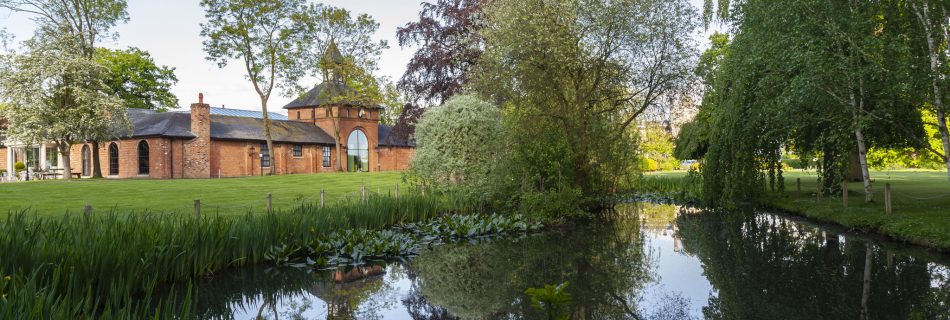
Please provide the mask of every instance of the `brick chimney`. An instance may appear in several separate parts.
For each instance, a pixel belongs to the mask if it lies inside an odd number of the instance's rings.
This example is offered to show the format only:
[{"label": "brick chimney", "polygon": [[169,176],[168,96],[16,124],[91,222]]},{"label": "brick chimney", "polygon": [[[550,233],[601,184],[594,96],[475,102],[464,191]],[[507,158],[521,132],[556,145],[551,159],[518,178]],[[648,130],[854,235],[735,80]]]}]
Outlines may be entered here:
[{"label": "brick chimney", "polygon": [[210,154],[211,150],[210,131],[210,105],[203,102],[203,94],[199,93],[198,98],[198,102],[191,105],[190,121],[191,123],[191,131],[196,137],[189,141],[185,142],[184,151],[184,178],[210,178]]}]

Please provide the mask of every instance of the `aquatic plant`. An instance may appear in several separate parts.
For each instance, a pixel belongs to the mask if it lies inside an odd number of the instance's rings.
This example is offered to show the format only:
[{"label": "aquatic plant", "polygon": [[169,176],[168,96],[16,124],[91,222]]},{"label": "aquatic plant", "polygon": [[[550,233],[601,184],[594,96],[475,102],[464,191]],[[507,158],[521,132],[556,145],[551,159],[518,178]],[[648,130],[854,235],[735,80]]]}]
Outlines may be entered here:
[{"label": "aquatic plant", "polygon": [[448,241],[458,241],[517,233],[525,233],[540,229],[542,225],[536,222],[532,223],[521,215],[506,216],[497,214],[473,214],[469,215],[445,215],[425,221],[403,223],[386,230],[350,229],[333,232],[327,236],[318,237],[306,244],[294,243],[274,245],[264,254],[265,260],[276,265],[317,268],[361,265],[370,262],[409,258],[415,256],[423,249]]}]

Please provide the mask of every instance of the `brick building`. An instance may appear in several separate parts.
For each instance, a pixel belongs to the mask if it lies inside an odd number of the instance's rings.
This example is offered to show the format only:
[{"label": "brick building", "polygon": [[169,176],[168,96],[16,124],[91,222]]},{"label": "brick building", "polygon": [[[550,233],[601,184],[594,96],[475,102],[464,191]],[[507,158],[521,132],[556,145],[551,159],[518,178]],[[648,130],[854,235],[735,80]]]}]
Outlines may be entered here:
[{"label": "brick building", "polygon": [[[192,105],[189,113],[161,113],[145,110],[127,110],[133,131],[121,139],[100,144],[100,164],[104,176],[120,178],[142,177],[161,178],[197,178],[250,176],[268,174],[272,165],[279,175],[338,171],[336,167],[338,158],[330,120],[339,126],[342,139],[340,153],[343,157],[342,171],[356,172],[405,170],[414,155],[414,144],[408,139],[397,139],[388,136],[392,127],[378,124],[380,108],[359,106],[307,104],[298,108],[295,103],[308,98],[309,94],[288,105],[290,120],[271,119],[271,126],[274,151],[269,152],[264,137],[262,118],[211,113],[212,108],[199,96],[199,102]],[[92,168],[91,143],[72,146],[71,168],[85,177],[91,176]],[[305,109],[317,117],[302,117],[299,109]],[[334,109],[333,116],[327,116],[329,108]]]},{"label": "brick building", "polygon": [[[265,141],[263,120],[258,112],[210,107],[199,93],[198,102],[191,105],[190,111],[161,113],[148,110],[132,109],[127,110],[132,127],[114,135],[122,138],[100,144],[99,157],[103,176],[118,178],[146,177],[153,178],[197,178],[250,176],[268,174],[273,166],[277,174],[315,173],[336,171],[341,157],[340,170],[354,172],[405,170],[415,153],[411,124],[401,123],[394,126],[379,125],[380,107],[357,102],[355,91],[339,81],[343,58],[332,43],[323,60],[324,67],[329,69],[330,79],[283,107],[289,112],[287,117],[274,113],[269,114],[274,151],[269,150]],[[35,171],[61,167],[62,159],[51,145],[0,145],[0,158],[11,173],[15,162],[22,161]],[[92,144],[78,144],[71,147],[71,169],[83,177],[92,176]],[[335,136],[341,137],[338,151]]]}]

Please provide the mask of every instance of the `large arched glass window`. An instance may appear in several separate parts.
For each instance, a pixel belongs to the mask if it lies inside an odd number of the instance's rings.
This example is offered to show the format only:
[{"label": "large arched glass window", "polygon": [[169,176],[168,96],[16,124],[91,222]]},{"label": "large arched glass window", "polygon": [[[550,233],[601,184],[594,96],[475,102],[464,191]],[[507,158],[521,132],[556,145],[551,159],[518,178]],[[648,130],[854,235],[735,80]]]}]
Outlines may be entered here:
[{"label": "large arched glass window", "polygon": [[356,129],[350,133],[347,143],[347,169],[351,172],[364,172],[369,171],[369,160],[368,141],[364,132],[358,129]]},{"label": "large arched glass window", "polygon": [[90,149],[88,145],[83,145],[81,152],[81,174],[84,176],[91,176],[91,153]]},{"label": "large arched glass window", "polygon": [[116,143],[111,143],[109,146],[109,175],[119,175],[119,152],[118,147]]},{"label": "large arched glass window", "polygon": [[145,140],[141,140],[138,145],[138,175],[149,175],[149,145]]}]

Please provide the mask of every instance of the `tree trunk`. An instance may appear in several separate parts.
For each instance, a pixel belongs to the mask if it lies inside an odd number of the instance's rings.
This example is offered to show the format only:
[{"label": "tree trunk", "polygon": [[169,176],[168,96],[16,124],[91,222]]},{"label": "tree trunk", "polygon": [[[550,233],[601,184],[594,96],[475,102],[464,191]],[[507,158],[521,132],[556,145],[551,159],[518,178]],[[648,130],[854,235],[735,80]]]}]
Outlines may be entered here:
[{"label": "tree trunk", "polygon": [[268,149],[268,155],[270,167],[269,172],[270,175],[275,175],[276,171],[275,150],[274,150],[271,132],[271,127],[267,105],[267,97],[262,95],[261,101],[263,116],[265,138]]},{"label": "tree trunk", "polygon": [[943,157],[947,170],[948,179],[950,179],[950,147],[950,132],[948,132],[946,121],[946,107],[943,101],[943,94],[939,82],[939,76],[941,75],[939,58],[941,54],[938,50],[935,29],[943,29],[944,38],[947,38],[946,30],[940,25],[934,27],[931,23],[930,9],[926,1],[913,6],[914,12],[922,26],[926,37],[928,48],[928,54],[930,61],[931,82],[934,97],[933,106],[936,112],[938,131],[940,132],[943,149]]},{"label": "tree trunk", "polygon": [[63,179],[66,180],[70,180],[72,176],[71,168],[70,153],[70,146],[67,144],[57,142],[56,145],[59,152],[62,156],[62,162],[64,172]]},{"label": "tree trunk", "polygon": [[861,168],[861,164],[859,159],[859,155],[856,149],[853,152],[849,153],[849,158],[847,170],[844,177],[847,182],[859,182],[863,181],[863,178]]},{"label": "tree trunk", "polygon": [[873,192],[871,184],[867,161],[867,149],[865,143],[865,138],[858,118],[863,108],[863,82],[862,84],[862,88],[859,89],[860,97],[856,97],[857,93],[852,94],[852,100],[853,108],[852,112],[853,118],[854,132],[857,144],[858,154],[865,194],[865,202],[873,202]]},{"label": "tree trunk", "polygon": [[337,158],[336,171],[341,172],[343,171],[342,166],[343,159],[342,154],[342,147],[341,143],[340,114],[338,114],[342,111],[338,108],[335,117],[332,111],[332,106],[326,107],[330,110],[331,122],[334,126],[334,136],[336,147]]},{"label": "tree trunk", "polygon": [[99,142],[94,140],[92,143],[92,157],[93,173],[92,178],[101,178],[103,177],[100,163]]}]

